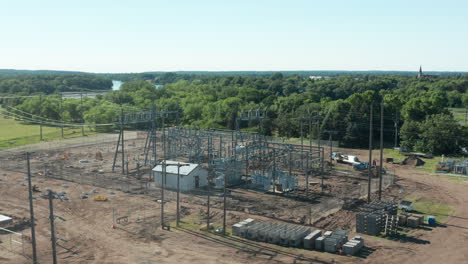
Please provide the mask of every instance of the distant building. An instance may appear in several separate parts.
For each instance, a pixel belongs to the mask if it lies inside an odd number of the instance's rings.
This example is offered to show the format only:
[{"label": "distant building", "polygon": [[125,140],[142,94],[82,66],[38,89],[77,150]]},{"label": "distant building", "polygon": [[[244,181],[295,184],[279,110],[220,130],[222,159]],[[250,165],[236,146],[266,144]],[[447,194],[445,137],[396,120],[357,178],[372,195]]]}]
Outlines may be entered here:
[{"label": "distant building", "polygon": [[309,76],[309,79],[314,80],[327,80],[331,78],[328,76]]},{"label": "distant building", "polygon": [[425,79],[434,78],[438,76],[433,75],[429,75],[423,74],[422,70],[422,66],[421,65],[417,76],[418,79]]},{"label": "distant building", "polygon": [[[207,186],[208,171],[198,164],[187,163],[181,162],[176,161],[166,160],[166,164],[172,166],[166,166],[166,179],[165,188],[175,190],[177,190],[177,180],[178,166],[175,165],[179,163],[187,166],[180,166],[180,191],[188,191],[196,189],[202,187]],[[162,181],[163,175],[162,171],[163,167],[162,165],[158,165],[152,169],[153,174],[155,183],[158,186],[162,186]]]}]

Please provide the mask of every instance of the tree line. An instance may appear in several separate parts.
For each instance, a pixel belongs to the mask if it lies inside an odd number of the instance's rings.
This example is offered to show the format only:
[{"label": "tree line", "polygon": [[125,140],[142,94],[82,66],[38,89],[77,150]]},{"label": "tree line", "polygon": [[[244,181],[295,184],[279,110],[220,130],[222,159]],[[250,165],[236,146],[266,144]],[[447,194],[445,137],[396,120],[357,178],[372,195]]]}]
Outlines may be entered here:
[{"label": "tree line", "polygon": [[[159,73],[159,74],[138,74],[107,76],[99,76],[89,87],[96,87],[101,80],[104,85],[110,85],[104,79],[117,78],[126,81],[119,91],[114,91],[92,98],[85,98],[83,104],[77,99],[65,99],[60,107],[57,97],[36,98],[20,99],[10,103],[23,111],[54,119],[60,118],[72,122],[80,122],[82,112],[86,123],[106,123],[116,121],[121,107],[126,111],[132,111],[136,109],[150,109],[154,103],[157,109],[170,110],[180,112],[180,125],[204,128],[223,128],[234,129],[239,111],[251,109],[267,109],[269,119],[262,122],[261,126],[256,120],[241,124],[241,129],[262,129],[261,133],[274,136],[299,137],[301,133],[305,137],[328,139],[330,133],[344,147],[364,147],[368,146],[370,110],[373,105],[374,135],[377,140],[380,128],[380,108],[384,106],[384,138],[387,145],[393,145],[397,130],[398,145],[407,150],[429,152],[436,154],[457,154],[467,147],[468,135],[468,127],[458,124],[448,109],[450,107],[468,107],[468,75],[447,75],[418,79],[414,76],[402,75],[376,75],[353,74],[334,76],[330,78],[312,79],[305,75],[276,73],[265,76],[235,74],[227,75]],[[39,81],[37,85],[32,80],[30,88],[48,94],[51,90],[43,91]],[[79,86],[70,79],[60,89],[71,89]],[[305,117],[317,117],[312,121],[307,121]]]},{"label": "tree line", "polygon": [[112,89],[112,80],[102,76],[87,74],[34,74],[36,75],[28,74],[23,74],[21,75],[0,75],[0,94],[19,94],[23,95],[40,94],[38,93],[47,94],[76,91],[108,90]]}]

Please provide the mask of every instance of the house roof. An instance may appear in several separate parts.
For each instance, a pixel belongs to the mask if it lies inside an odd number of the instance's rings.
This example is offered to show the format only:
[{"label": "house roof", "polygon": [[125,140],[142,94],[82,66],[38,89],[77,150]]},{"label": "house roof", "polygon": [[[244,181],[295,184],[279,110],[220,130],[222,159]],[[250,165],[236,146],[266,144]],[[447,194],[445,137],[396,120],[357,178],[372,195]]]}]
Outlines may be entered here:
[{"label": "house roof", "polygon": [[[177,174],[177,167],[179,166],[167,166],[170,165],[174,165],[178,164],[185,165],[187,166],[181,166],[180,169],[180,175],[183,176],[189,175],[191,172],[199,166],[199,164],[188,163],[176,161],[166,160],[166,165],[167,163],[166,169],[166,173],[169,174]],[[158,165],[154,167],[152,171],[158,172],[162,172],[162,165]]]}]

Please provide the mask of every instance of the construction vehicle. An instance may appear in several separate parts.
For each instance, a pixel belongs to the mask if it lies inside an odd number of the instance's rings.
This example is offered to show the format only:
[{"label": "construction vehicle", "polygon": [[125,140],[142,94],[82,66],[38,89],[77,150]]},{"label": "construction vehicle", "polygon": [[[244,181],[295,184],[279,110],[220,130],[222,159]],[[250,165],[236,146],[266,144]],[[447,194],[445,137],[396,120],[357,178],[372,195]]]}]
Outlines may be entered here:
[{"label": "construction vehicle", "polygon": [[[353,164],[353,168],[356,170],[365,170],[369,168],[369,163],[367,162],[361,162]],[[370,168],[375,168],[375,166],[373,166]]]},{"label": "construction vehicle", "polygon": [[331,156],[332,160],[334,160],[339,163],[347,163],[352,165],[361,163],[357,156],[344,154],[341,152],[332,152]]},{"label": "construction vehicle", "polygon": [[[362,162],[353,164],[354,169],[359,171],[366,170],[369,168],[369,163],[367,162]],[[371,169],[378,171],[380,168],[380,166],[372,165],[371,164]],[[386,173],[386,169],[384,167],[382,170],[384,174]]]},{"label": "construction vehicle", "polygon": [[96,196],[95,196],[93,200],[96,201],[107,201],[108,199],[106,196],[98,195]]}]

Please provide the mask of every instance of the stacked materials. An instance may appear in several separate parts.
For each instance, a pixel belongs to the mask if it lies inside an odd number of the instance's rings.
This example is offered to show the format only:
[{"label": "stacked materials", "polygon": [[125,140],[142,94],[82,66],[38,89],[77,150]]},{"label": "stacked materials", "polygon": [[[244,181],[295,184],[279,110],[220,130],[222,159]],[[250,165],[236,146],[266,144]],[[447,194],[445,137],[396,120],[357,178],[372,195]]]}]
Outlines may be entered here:
[{"label": "stacked materials", "polygon": [[364,206],[361,210],[361,212],[367,212],[372,213],[379,212],[392,215],[397,215],[398,207],[398,206],[395,202],[387,201],[375,200],[368,204],[364,205]]},{"label": "stacked materials", "polygon": [[382,226],[384,221],[384,216],[386,215],[379,213],[358,213],[356,216],[356,232],[361,233],[377,236],[375,235],[379,235],[382,230]]},{"label": "stacked materials", "polygon": [[396,235],[398,231],[398,225],[399,217],[395,215],[390,215],[388,214],[384,217],[386,218],[385,220],[384,231],[383,231],[385,235]]},{"label": "stacked materials", "polygon": [[363,233],[371,235],[378,235],[384,231],[390,233],[394,233],[396,230],[396,225],[394,225],[394,218],[392,217],[389,225],[387,226],[388,221],[387,220],[389,215],[393,216],[397,214],[398,208],[397,204],[393,202],[376,200],[364,206],[360,212],[356,216],[356,232]]},{"label": "stacked materials", "polygon": [[278,223],[266,222],[258,221],[250,218],[233,225],[232,230],[233,235],[239,236],[247,239],[285,246],[294,247],[302,247],[306,249],[314,249],[332,253],[336,253],[346,245],[347,245],[349,254],[354,254],[361,249],[365,242],[359,237],[355,237],[353,242],[347,244],[349,232],[345,230],[341,230],[334,232],[330,231],[322,232],[322,230],[314,230],[312,233],[309,227]]},{"label": "stacked materials", "polygon": [[232,231],[233,235],[240,236],[241,236],[241,232],[245,232],[245,231],[247,227],[255,222],[255,220],[251,218],[249,218],[245,220],[233,225],[232,227]]},{"label": "stacked materials", "polygon": [[420,218],[415,216],[411,216],[407,218],[407,224],[410,228],[411,227],[415,228],[419,226],[420,222]]},{"label": "stacked materials", "polygon": [[364,240],[363,238],[359,236],[356,236],[354,237],[343,245],[342,250],[343,248],[343,253],[347,255],[355,255],[358,251],[364,247]]},{"label": "stacked materials", "polygon": [[279,223],[264,222],[258,221],[252,221],[246,222],[246,220],[234,225],[233,226],[233,234],[242,237],[252,240],[260,241],[275,244],[286,246],[297,247],[301,246],[305,237],[310,233],[310,228],[302,226],[298,226]]},{"label": "stacked materials", "polygon": [[334,253],[338,251],[348,240],[348,232],[345,230],[339,230],[325,237],[324,242],[324,248],[323,246],[324,251],[331,253]]},{"label": "stacked materials", "polygon": [[324,246],[324,244],[325,236],[322,236],[318,237],[315,241],[315,249],[318,250],[323,250]]},{"label": "stacked materials", "polygon": [[322,231],[320,230],[315,230],[304,238],[303,242],[305,250],[306,249],[315,249],[315,242],[318,237],[322,234]]}]

